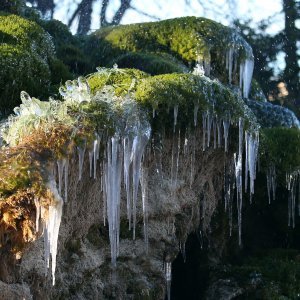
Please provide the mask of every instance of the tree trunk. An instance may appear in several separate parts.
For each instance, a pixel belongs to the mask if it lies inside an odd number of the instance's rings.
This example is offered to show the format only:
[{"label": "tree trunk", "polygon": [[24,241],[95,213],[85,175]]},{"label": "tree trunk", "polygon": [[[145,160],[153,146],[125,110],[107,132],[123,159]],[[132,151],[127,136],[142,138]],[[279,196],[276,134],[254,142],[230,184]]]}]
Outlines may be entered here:
[{"label": "tree trunk", "polygon": [[300,95],[299,72],[300,70],[298,62],[299,57],[297,54],[297,43],[300,39],[299,29],[296,28],[295,22],[299,18],[299,14],[296,7],[296,0],[283,0],[283,9],[285,16],[285,21],[284,38],[285,36],[284,44],[285,58],[286,66],[284,72],[284,79],[286,82],[289,94],[289,98],[294,101],[295,101],[297,105],[300,105]]}]

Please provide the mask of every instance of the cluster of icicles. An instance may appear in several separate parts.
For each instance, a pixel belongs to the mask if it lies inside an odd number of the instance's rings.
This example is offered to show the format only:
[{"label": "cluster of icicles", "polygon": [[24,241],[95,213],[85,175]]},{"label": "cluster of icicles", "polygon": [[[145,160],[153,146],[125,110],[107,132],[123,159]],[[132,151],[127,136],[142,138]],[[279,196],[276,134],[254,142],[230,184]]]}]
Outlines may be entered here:
[{"label": "cluster of icicles", "polygon": [[[235,49],[234,47],[230,47],[226,52],[225,57],[225,67],[228,72],[228,83],[232,85],[234,77],[239,77],[239,87],[241,91],[244,98],[247,99],[250,91],[251,86],[251,82],[254,68],[254,60],[253,56],[252,51],[247,54],[248,57],[239,63],[239,49]],[[201,76],[210,76],[211,67],[210,64],[210,57],[203,59],[198,58],[196,65],[193,71],[193,74]]]}]

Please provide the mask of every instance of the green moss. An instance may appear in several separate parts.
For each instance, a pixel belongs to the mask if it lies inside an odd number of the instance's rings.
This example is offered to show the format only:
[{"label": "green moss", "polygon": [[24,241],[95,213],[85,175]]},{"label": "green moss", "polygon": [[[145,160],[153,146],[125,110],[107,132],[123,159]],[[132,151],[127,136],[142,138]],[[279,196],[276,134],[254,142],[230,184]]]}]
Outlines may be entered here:
[{"label": "green moss", "polygon": [[0,82],[2,83],[0,87],[0,109],[4,114],[20,103],[19,99],[20,91],[25,90],[34,95],[45,96],[50,85],[50,69],[48,63],[50,58],[54,57],[54,47],[50,37],[40,26],[33,22],[17,16],[0,13],[0,37],[2,41],[0,45]]},{"label": "green moss", "polygon": [[300,167],[300,133],[299,129],[293,128],[287,128],[280,127],[276,128],[262,129],[263,146],[265,153],[264,159],[263,163],[267,164],[274,163],[278,171],[283,173],[293,171]]},{"label": "green moss", "polygon": [[134,83],[144,78],[150,76],[145,73],[141,71],[134,69],[121,69],[117,68],[109,69],[103,68],[98,70],[100,71],[95,73],[88,76],[88,82],[92,93],[94,94],[105,86],[112,86],[116,95],[123,95],[127,94],[130,89],[134,87]]},{"label": "green moss", "polygon": [[191,63],[193,64],[199,59],[203,59],[214,64],[214,71],[218,78],[221,78],[220,74],[226,73],[224,59],[225,55],[225,51],[231,47],[235,47],[239,54],[239,60],[242,60],[252,55],[251,47],[233,30],[218,23],[204,18],[188,17],[175,19],[158,22],[135,24],[118,26],[101,29],[92,34],[89,42],[87,48],[88,53],[92,56],[95,63],[107,66],[113,59],[118,57],[122,54],[140,52],[147,53],[166,53],[173,56],[187,64]]},{"label": "green moss", "polygon": [[93,94],[106,86],[110,86],[117,95],[124,96],[130,92],[131,96],[152,116],[153,109],[157,111],[157,116],[154,120],[155,125],[160,124],[158,127],[163,124],[171,128],[172,117],[168,114],[177,104],[179,108],[179,117],[178,121],[186,125],[192,125],[194,118],[193,114],[195,105],[199,105],[199,112],[204,111],[210,111],[216,114],[220,117],[226,117],[230,116],[233,121],[237,122],[239,117],[245,118],[247,127],[257,127],[256,118],[240,97],[222,84],[215,80],[211,80],[207,77],[203,77],[191,74],[181,74],[177,73],[152,76],[135,69],[108,69],[102,68],[96,73],[92,74],[87,78]]},{"label": "green moss", "polygon": [[[51,21],[40,20],[39,24],[52,36],[56,51],[57,58],[61,60],[69,69],[69,71],[73,74],[73,78],[77,76],[86,74],[93,71],[90,66],[89,59],[89,55],[85,55],[82,50],[84,41],[77,36],[72,35],[67,26],[61,22],[57,20],[49,20]],[[70,79],[71,77],[67,78]]]},{"label": "green moss", "polygon": [[164,74],[143,79],[138,83],[136,88],[135,99],[144,106],[158,111],[158,116],[164,123],[166,121],[164,113],[178,104],[181,117],[180,119],[185,125],[193,123],[193,112],[195,104],[199,105],[199,111],[208,111],[213,112],[220,117],[227,117],[230,115],[233,121],[238,121],[238,117],[243,117],[248,125],[255,124],[255,118],[241,99],[228,88],[224,86],[217,81],[211,80],[209,78],[190,74]]},{"label": "green moss", "polygon": [[141,70],[152,75],[164,74],[169,73],[183,73],[188,72],[188,68],[182,63],[170,55],[160,55],[149,53],[127,53],[116,58],[112,60],[111,66],[115,63],[122,68],[133,68]]}]

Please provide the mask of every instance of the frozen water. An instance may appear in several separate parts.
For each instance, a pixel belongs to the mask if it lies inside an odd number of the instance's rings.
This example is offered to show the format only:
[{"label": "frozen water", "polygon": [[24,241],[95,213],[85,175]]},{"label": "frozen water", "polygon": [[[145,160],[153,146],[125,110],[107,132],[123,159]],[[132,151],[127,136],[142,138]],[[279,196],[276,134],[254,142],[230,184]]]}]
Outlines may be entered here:
[{"label": "frozen water", "polygon": [[52,264],[51,266],[52,274],[52,278],[53,286],[55,283],[55,274],[56,264],[57,246],[59,230],[62,215],[63,201],[57,189],[56,183],[53,177],[48,182],[47,186],[51,192],[54,198],[54,200],[49,207],[48,216],[45,222],[44,238],[45,242],[45,261],[47,266],[49,267],[50,256],[51,254],[51,260]]},{"label": "frozen water", "polygon": [[254,61],[255,60],[247,58],[249,59],[245,59],[245,61],[240,64],[240,86],[244,98],[248,98],[249,93],[251,85],[252,76],[254,67]]},{"label": "frozen water", "polygon": [[83,145],[77,146],[78,157],[79,169],[79,180],[83,179],[82,178],[82,174],[83,168],[84,158],[86,147],[86,140],[85,142],[84,140]]},{"label": "frozen water", "polygon": [[178,105],[175,105],[174,108],[174,121],[173,130],[175,133],[175,129],[177,124],[178,110]]},{"label": "frozen water", "polygon": [[194,107],[194,125],[196,128],[197,124],[198,112],[199,108],[199,104],[195,104]]},{"label": "frozen water", "polygon": [[143,166],[141,169],[141,175],[140,179],[142,195],[143,216],[144,230],[144,237],[146,249],[146,253],[148,253],[149,247],[148,227],[148,170],[147,168]]}]

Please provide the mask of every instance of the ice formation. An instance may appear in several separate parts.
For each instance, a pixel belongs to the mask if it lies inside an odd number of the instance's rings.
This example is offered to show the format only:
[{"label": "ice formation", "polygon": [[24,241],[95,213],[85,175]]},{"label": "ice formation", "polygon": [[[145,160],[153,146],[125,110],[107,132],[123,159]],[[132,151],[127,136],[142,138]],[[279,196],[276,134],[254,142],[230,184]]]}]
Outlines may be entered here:
[{"label": "ice formation", "polygon": [[268,167],[266,177],[267,175],[267,190],[268,194],[269,204],[271,204],[271,199],[275,200],[276,198],[276,171],[275,166],[276,165],[272,164]]},{"label": "ice formation", "polygon": [[172,262],[166,261],[164,264],[165,274],[167,290],[167,299],[170,300],[171,298],[171,287],[172,271]]},{"label": "ice formation", "polygon": [[[44,224],[44,233],[45,255],[45,261],[48,269],[50,265],[50,256],[51,260],[52,282],[54,286],[55,282],[55,275],[56,263],[57,247],[58,237],[60,224],[61,222],[63,205],[63,201],[58,191],[55,179],[51,177],[47,185],[53,196],[53,202],[49,205],[48,216],[43,216],[43,219],[46,220]],[[45,215],[45,210],[43,210],[43,211]]]}]

